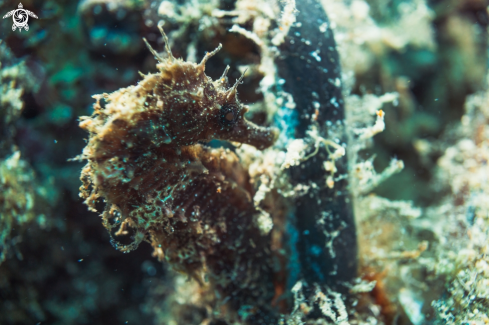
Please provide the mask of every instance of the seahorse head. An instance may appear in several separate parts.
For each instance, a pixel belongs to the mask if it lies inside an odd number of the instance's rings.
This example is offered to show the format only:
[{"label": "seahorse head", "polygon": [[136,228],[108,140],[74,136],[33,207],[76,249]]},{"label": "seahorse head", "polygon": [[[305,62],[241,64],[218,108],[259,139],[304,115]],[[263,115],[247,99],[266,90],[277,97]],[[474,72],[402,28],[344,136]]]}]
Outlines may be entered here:
[{"label": "seahorse head", "polygon": [[[113,93],[96,96],[95,112],[92,117],[82,117],[80,126],[91,133],[90,144],[84,151],[85,157],[101,161],[124,153],[132,152],[135,156],[153,149],[177,148],[217,139],[249,144],[261,149],[271,146],[278,137],[278,130],[274,128],[260,127],[247,120],[244,115],[249,109],[238,100],[237,88],[243,76],[232,86],[228,88],[227,67],[220,79],[213,80],[205,74],[205,63],[221,49],[221,45],[213,51],[206,54],[200,63],[187,62],[173,56],[168,44],[168,39],[160,26],[166,45],[166,57],[161,56],[144,40],[155,57],[159,61],[157,65],[159,72],[146,75],[137,85],[121,89]],[[100,103],[102,97],[105,101],[105,106]]]},{"label": "seahorse head", "polygon": [[[261,149],[271,146],[279,135],[275,129],[258,126],[247,120],[244,115],[249,109],[240,102],[237,95],[237,86],[241,82],[243,74],[232,87],[228,87],[227,73],[230,67],[227,67],[221,78],[214,81],[205,74],[205,65],[208,59],[221,49],[221,45],[213,51],[206,54],[199,64],[184,61],[173,57],[168,45],[166,47],[167,55],[164,59],[146,42],[150,50],[159,61],[158,65],[159,73],[147,76],[140,84],[148,93],[144,94],[150,100],[146,102],[148,106],[161,111],[161,118],[166,134],[173,145],[190,145],[198,141],[207,141],[213,139],[226,140],[249,144]],[[169,40],[161,29],[161,31],[167,45]]]}]

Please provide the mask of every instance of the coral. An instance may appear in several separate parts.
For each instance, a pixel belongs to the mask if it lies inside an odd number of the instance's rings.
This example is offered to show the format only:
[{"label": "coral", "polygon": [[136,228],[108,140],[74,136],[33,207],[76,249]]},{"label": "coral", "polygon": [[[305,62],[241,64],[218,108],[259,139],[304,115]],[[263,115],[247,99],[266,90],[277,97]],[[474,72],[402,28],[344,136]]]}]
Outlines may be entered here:
[{"label": "coral", "polygon": [[27,224],[31,222],[36,216],[34,209],[35,194],[33,186],[34,180],[34,173],[30,166],[24,161],[20,159],[20,153],[18,150],[10,157],[0,162],[0,227],[1,231],[0,236],[0,263],[6,259],[10,245],[9,240],[16,241],[12,237],[12,232],[14,228],[21,229]]},{"label": "coral", "polygon": [[3,139],[0,143],[0,157],[11,154],[12,139],[15,134],[15,129],[14,124],[20,116],[24,108],[24,103],[21,97],[25,91],[30,91],[35,87],[32,78],[25,65],[25,62],[21,60],[16,60],[9,48],[0,39],[0,135]]},{"label": "coral", "polygon": [[113,93],[97,96],[92,117],[82,117],[80,126],[90,132],[90,138],[82,157],[89,161],[82,171],[81,195],[92,210],[96,210],[96,201],[102,196],[107,202],[102,218],[107,230],[119,227],[116,235],[133,234],[134,242],[124,245],[113,239],[114,247],[126,253],[136,248],[143,239],[151,243],[158,258],[167,260],[174,269],[184,272],[202,282],[204,273],[224,301],[236,312],[248,305],[263,309],[270,302],[271,258],[267,248],[267,237],[261,235],[253,220],[258,212],[251,201],[252,191],[248,183],[249,175],[242,169],[236,156],[229,150],[209,148],[199,142],[219,139],[250,144],[260,149],[268,148],[277,138],[277,130],[255,126],[243,117],[247,109],[237,98],[237,88],[241,78],[232,87],[227,88],[227,68],[221,78],[213,82],[204,72],[206,63],[220,48],[208,53],[198,65],[173,57],[165,33],[161,30],[166,43],[166,58],[161,56],[149,47],[158,60],[159,73],[146,75],[139,84]]},{"label": "coral", "polygon": [[372,158],[362,161],[360,152],[372,144],[366,139],[362,139],[363,130],[368,129],[367,116],[380,108],[385,99],[395,100],[395,96],[380,97],[367,95],[361,100],[356,96],[349,96],[346,100],[347,121],[352,125],[348,154],[354,165],[350,173],[354,203],[360,246],[360,274],[363,279],[376,282],[373,290],[366,295],[373,300],[366,302],[359,296],[359,311],[366,305],[376,305],[379,310],[378,320],[389,323],[397,319],[407,319],[413,324],[424,324],[428,322],[439,324],[482,323],[487,322],[487,260],[485,256],[487,252],[487,189],[484,181],[487,176],[487,132],[486,128],[488,95],[486,91],[469,97],[466,102],[465,113],[460,122],[450,127],[441,140],[422,143],[427,155],[432,150],[444,150],[444,155],[440,157],[432,186],[439,193],[445,193],[441,204],[423,208],[417,207],[408,201],[393,201],[371,194],[379,182],[402,169],[402,161],[392,159],[390,165],[379,176],[375,171]]},{"label": "coral", "polygon": [[[458,1],[438,3],[424,0],[401,1],[365,0],[348,1],[324,0],[323,5],[331,19],[332,28],[338,41],[346,88],[356,95],[379,94],[395,92],[399,95],[398,99],[386,107],[390,112],[386,116],[385,123],[392,126],[376,138],[369,152],[377,154],[376,164],[383,167],[388,165],[392,152],[405,163],[405,170],[391,178],[376,189],[376,193],[394,199],[414,199],[424,205],[431,204],[431,198],[440,199],[439,193],[431,191],[430,185],[437,158],[442,155],[443,151],[433,150],[428,156],[414,149],[420,142],[441,136],[446,128],[461,117],[466,96],[483,86],[484,70],[480,67],[486,66],[487,48],[486,30],[488,21],[486,6],[479,1]],[[413,186],[405,186],[400,190],[396,190],[396,184],[410,182]]]},{"label": "coral", "polygon": [[437,275],[446,277],[446,292],[441,298],[431,302],[437,314],[437,323],[442,324],[483,324],[488,322],[488,312],[489,261],[487,257],[489,239],[488,234],[489,226],[488,213],[489,190],[486,179],[489,174],[487,163],[489,156],[489,131],[487,125],[489,114],[487,109],[489,102],[489,92],[486,90],[469,97],[466,103],[465,112],[460,124],[450,133],[450,138],[457,134],[456,143],[446,149],[444,154],[438,162],[437,179],[440,187],[448,187],[449,191],[444,204],[429,211],[433,215],[439,215],[442,220],[436,232],[441,239],[446,233],[451,235],[450,240],[441,241],[438,254],[438,262],[435,268]]},{"label": "coral", "polygon": [[[0,147],[0,264],[6,259],[10,249],[16,242],[21,240],[21,234],[24,229],[35,217],[34,207],[35,195],[33,183],[35,179],[34,172],[27,162],[20,158],[21,154],[13,141],[16,131],[15,124],[24,108],[22,97],[24,91],[30,91],[34,86],[24,61],[16,60],[8,47],[0,39],[0,134],[1,138]],[[12,236],[16,232],[19,236]]]},{"label": "coral", "polygon": [[[399,5],[398,12],[399,18],[380,25],[371,15],[371,9],[368,1],[358,0],[347,2],[339,0],[322,0],[323,4],[330,16],[334,26],[336,36],[339,41],[339,48],[342,58],[342,64],[346,70],[355,72],[358,76],[370,70],[378,57],[387,55],[389,51],[404,51],[408,47],[435,49],[434,32],[431,24],[434,14],[423,0],[417,0]],[[391,18],[385,12],[386,20]]]}]

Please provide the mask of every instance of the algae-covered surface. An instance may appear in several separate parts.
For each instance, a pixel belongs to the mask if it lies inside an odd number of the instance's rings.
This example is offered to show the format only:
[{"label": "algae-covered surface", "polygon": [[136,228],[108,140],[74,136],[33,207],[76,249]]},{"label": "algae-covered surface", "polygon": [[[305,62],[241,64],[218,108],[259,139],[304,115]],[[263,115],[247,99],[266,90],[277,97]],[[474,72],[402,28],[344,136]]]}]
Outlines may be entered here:
[{"label": "algae-covered surface", "polygon": [[176,324],[180,325],[267,324],[488,324],[489,318],[489,139],[488,4],[482,0],[161,0],[0,1],[0,141],[0,324]]}]

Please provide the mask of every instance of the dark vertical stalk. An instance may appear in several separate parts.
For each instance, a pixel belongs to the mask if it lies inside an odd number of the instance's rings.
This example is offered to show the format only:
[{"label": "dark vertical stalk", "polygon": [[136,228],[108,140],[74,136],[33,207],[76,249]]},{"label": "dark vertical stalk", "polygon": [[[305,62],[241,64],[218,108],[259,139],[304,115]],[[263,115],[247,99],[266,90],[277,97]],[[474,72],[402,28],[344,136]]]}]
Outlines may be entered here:
[{"label": "dark vertical stalk", "polygon": [[[300,264],[299,278],[303,279],[310,284],[316,283],[345,293],[347,288],[340,284],[351,280],[356,276],[357,266],[357,246],[355,226],[351,203],[348,193],[348,177],[336,181],[332,190],[324,185],[328,174],[323,167],[323,162],[328,159],[328,152],[322,147],[317,155],[289,170],[293,184],[309,184],[313,182],[320,186],[318,190],[311,189],[306,195],[297,198],[295,205],[295,225],[298,233],[297,248]],[[344,134],[344,101],[342,97],[340,62],[329,20],[319,0],[297,0],[296,5],[298,12],[296,22],[289,32],[281,48],[281,55],[276,60],[280,75],[286,82],[282,88],[293,95],[298,115],[295,138],[304,138],[311,125],[317,123],[319,130],[323,137],[328,137],[328,132],[340,133],[341,144],[347,140]],[[334,176],[347,175],[347,160],[346,156],[336,161],[337,172]],[[316,121],[312,116],[318,112]],[[327,245],[332,242],[332,247]]]}]

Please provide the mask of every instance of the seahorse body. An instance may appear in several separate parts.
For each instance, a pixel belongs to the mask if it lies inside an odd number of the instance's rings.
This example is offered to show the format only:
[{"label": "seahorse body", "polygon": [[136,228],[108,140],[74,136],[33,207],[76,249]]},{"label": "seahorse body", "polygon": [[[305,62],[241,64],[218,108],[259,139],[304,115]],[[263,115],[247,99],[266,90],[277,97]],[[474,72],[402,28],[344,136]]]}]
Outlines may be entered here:
[{"label": "seahorse body", "polygon": [[157,65],[158,73],[146,75],[138,85],[119,90],[113,93],[96,96],[95,111],[91,117],[82,117],[80,126],[91,134],[83,155],[88,161],[82,172],[81,196],[93,211],[98,198],[102,197],[107,203],[102,215],[104,224],[109,231],[118,226],[117,234],[133,234],[134,240],[131,244],[123,245],[114,240],[115,247],[124,252],[134,250],[142,240],[150,242],[159,258],[165,258],[177,270],[199,279],[205,270],[212,287],[218,291],[222,301],[227,301],[230,310],[237,311],[244,306],[268,306],[273,295],[272,274],[268,238],[261,235],[253,220],[256,210],[251,200],[253,192],[247,170],[241,167],[238,157],[229,150],[209,148],[199,143],[215,139],[227,140],[250,144],[260,149],[271,146],[278,136],[275,129],[257,126],[243,118],[247,108],[238,101],[236,88],[241,79],[232,88],[227,88],[226,70],[222,77],[214,81],[204,73],[205,63],[219,48],[205,56],[201,63],[197,64],[174,58],[168,46],[168,40],[162,31],[166,44],[167,57],[163,58],[150,48],[159,61]]}]

